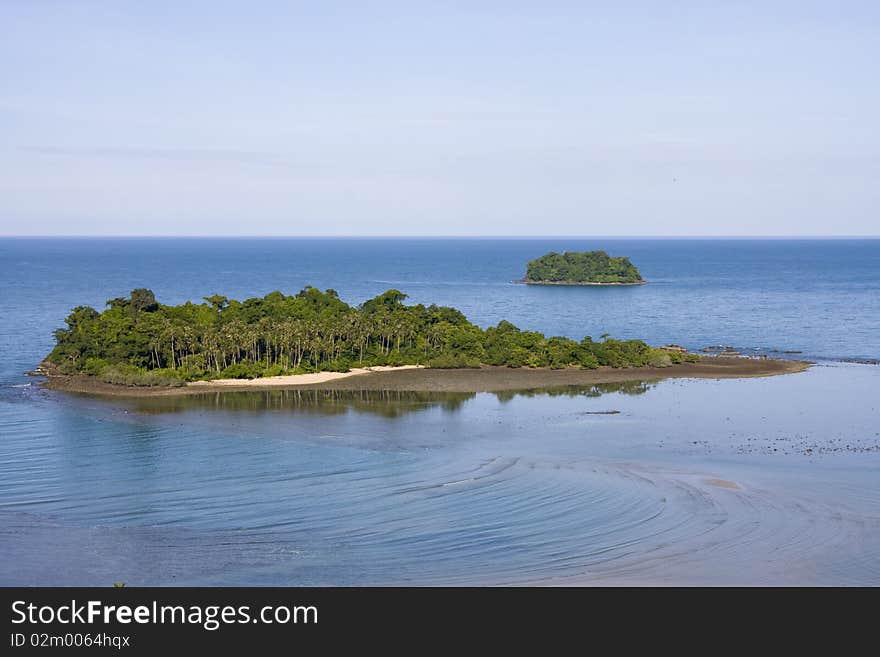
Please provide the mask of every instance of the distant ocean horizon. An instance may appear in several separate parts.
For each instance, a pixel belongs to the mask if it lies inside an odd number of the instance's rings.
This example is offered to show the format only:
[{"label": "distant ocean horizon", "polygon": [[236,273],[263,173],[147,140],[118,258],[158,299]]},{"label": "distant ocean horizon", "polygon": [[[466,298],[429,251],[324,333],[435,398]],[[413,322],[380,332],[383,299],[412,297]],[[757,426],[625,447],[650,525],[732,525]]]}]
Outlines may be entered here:
[{"label": "distant ocean horizon", "polygon": [[300,240],[323,239],[401,240],[413,239],[438,240],[542,240],[563,239],[586,240],[743,240],[880,240],[880,235],[738,235],[538,235],[441,235],[398,234],[392,235],[352,234],[319,234],[311,235],[289,234],[221,234],[210,235],[188,234],[64,234],[11,234],[0,234],[0,239],[192,239],[218,240],[239,239],[281,239]]}]

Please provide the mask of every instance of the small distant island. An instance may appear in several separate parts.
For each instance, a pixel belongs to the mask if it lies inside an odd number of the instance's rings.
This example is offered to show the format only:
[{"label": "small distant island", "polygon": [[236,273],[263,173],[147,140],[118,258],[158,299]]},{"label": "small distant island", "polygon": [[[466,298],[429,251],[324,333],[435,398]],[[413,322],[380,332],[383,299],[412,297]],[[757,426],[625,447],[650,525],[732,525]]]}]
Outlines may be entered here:
[{"label": "small distant island", "polygon": [[653,347],[640,340],[617,340],[604,335],[597,340],[588,336],[579,341],[521,329],[506,321],[484,330],[455,308],[433,305],[405,305],[406,294],[392,289],[353,308],[340,299],[336,291],[306,287],[294,296],[275,291],[263,297],[237,301],[216,294],[202,301],[174,306],[159,303],[150,289],[134,289],[129,296],[111,299],[102,313],[87,305],[74,308],[64,327],[55,331],[56,345],[37,373],[59,376],[75,376],[120,386],[183,386],[194,382],[268,378],[321,373],[343,373],[368,368],[415,367],[443,369],[488,367],[565,369],[630,368],[666,368],[700,361],[700,357],[677,349]]},{"label": "small distant island", "polygon": [[638,270],[626,256],[612,257],[602,250],[584,252],[568,252],[560,253],[552,252],[529,262],[525,278],[515,282],[536,285],[595,285],[602,286],[625,285],[641,285],[646,283]]}]

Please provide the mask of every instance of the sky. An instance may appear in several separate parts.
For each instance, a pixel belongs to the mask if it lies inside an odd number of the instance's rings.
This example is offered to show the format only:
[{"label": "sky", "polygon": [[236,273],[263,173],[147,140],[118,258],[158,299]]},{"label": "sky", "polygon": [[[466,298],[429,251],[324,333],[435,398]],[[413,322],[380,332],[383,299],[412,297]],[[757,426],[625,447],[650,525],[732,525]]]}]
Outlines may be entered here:
[{"label": "sky", "polygon": [[0,235],[383,235],[788,236],[880,235],[880,4],[876,2],[676,2],[518,2],[418,2],[222,2],[0,0]]}]

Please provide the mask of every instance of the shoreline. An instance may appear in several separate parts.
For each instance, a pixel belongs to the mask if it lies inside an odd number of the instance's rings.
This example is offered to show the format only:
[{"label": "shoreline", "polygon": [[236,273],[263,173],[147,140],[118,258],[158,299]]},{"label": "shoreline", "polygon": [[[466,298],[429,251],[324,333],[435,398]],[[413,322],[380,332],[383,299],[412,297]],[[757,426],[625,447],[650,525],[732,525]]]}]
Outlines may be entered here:
[{"label": "shoreline", "polygon": [[516,284],[537,285],[575,286],[634,286],[644,285],[649,282],[644,280],[633,282],[588,282],[566,281],[540,281],[524,279],[511,281]]},{"label": "shoreline", "polygon": [[346,372],[320,372],[304,374],[284,375],[251,379],[218,379],[207,381],[196,381],[188,383],[185,387],[212,389],[219,387],[234,387],[238,388],[247,387],[269,388],[284,387],[297,387],[307,385],[318,385],[333,382],[341,379],[373,373],[409,370],[414,369],[425,369],[424,365],[404,365],[402,366],[374,366],[362,368],[353,368]]},{"label": "shoreline", "polygon": [[592,369],[569,368],[556,370],[545,368],[510,368],[501,366],[455,369],[437,369],[415,366],[359,368],[346,373],[326,372],[245,380],[232,379],[193,382],[181,387],[136,387],[106,383],[86,375],[65,375],[49,374],[41,384],[44,389],[92,395],[116,397],[143,397],[195,395],[216,392],[235,392],[288,389],[335,390],[380,390],[426,392],[495,392],[648,380],[654,381],[671,378],[706,378],[710,379],[766,377],[801,372],[813,365],[805,361],[725,357],[705,357],[698,363],[684,363],[663,368],[645,367],[615,369],[607,367]]}]

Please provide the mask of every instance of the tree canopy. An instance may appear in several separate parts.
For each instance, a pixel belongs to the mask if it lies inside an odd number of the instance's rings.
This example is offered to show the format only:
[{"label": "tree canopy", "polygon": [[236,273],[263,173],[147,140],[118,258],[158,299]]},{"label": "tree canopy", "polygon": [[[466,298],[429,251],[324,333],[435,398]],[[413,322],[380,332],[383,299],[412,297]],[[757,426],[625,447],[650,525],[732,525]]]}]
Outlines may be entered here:
[{"label": "tree canopy", "polygon": [[552,252],[529,262],[527,266],[526,282],[562,283],[576,284],[581,283],[608,284],[634,284],[644,282],[638,270],[627,257],[612,257],[602,250],[585,252],[568,252],[560,253]]},{"label": "tree canopy", "polygon": [[638,340],[615,340],[607,337],[596,343],[589,336],[580,341],[523,330],[506,321],[483,331],[455,308],[432,305],[405,305],[406,294],[392,289],[354,308],[340,299],[335,291],[307,287],[291,297],[277,291],[265,296],[238,301],[219,295],[204,297],[204,302],[172,306],[159,303],[149,289],[134,290],[128,298],[111,299],[102,313],[88,306],[75,307],[66,320],[67,327],[55,330],[56,346],[47,359],[65,373],[86,373],[113,383],[137,385],[172,385],[193,380],[220,378],[248,378],[317,371],[345,371],[356,366],[419,364],[444,368],[489,365],[516,367],[595,367],[663,366],[682,361],[689,356],[654,348]]}]

